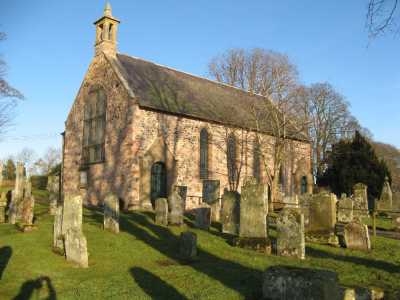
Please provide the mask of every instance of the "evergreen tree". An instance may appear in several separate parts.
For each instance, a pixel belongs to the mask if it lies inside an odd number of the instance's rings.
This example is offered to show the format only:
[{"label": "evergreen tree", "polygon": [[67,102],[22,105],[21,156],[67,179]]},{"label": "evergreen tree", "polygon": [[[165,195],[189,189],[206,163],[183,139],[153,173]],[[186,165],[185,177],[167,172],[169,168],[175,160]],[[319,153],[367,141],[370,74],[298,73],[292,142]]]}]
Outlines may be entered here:
[{"label": "evergreen tree", "polygon": [[353,185],[360,182],[368,185],[368,195],[370,199],[378,198],[382,189],[385,177],[387,175],[391,183],[391,174],[384,160],[379,160],[371,144],[357,131],[352,141],[344,140],[340,141],[332,147],[332,150],[329,156],[327,169],[317,180],[318,185],[323,186],[329,186],[332,192],[338,196],[342,193],[351,194]]},{"label": "evergreen tree", "polygon": [[5,178],[9,180],[14,180],[16,177],[16,167],[14,161],[12,159],[8,159],[6,163],[5,174]]}]

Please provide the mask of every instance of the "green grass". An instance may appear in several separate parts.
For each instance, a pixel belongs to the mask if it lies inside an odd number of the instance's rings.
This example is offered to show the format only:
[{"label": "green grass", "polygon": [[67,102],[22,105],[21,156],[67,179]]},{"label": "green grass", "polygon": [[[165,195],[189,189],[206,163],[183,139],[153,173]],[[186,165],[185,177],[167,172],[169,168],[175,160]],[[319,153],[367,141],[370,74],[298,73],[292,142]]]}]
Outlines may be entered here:
[{"label": "green grass", "polygon": [[[376,226],[377,230],[392,230],[396,227],[395,226],[393,223],[392,218],[384,216],[377,216],[376,219]],[[372,228],[373,224],[373,218],[371,217],[367,218],[363,218],[363,223],[367,225],[371,228]]]},{"label": "green grass", "polygon": [[[36,207],[37,224],[38,229],[29,233],[18,232],[14,226],[0,223],[0,299],[12,299],[18,295],[22,299],[81,299],[260,299],[262,272],[268,267],[274,265],[287,265],[331,270],[338,272],[341,284],[348,286],[379,287],[390,292],[400,290],[400,241],[377,237],[372,252],[367,253],[313,244],[307,244],[305,261],[273,256],[268,256],[248,250],[231,247],[227,241],[230,237],[222,234],[215,228],[208,232],[191,228],[191,220],[186,219],[186,225],[181,228],[162,227],[154,224],[152,213],[144,212],[121,214],[121,233],[117,235],[102,230],[102,213],[96,210],[84,210],[84,232],[88,240],[89,256],[89,269],[80,269],[69,263],[62,257],[52,252],[52,217],[48,215],[46,205],[38,203]],[[198,260],[191,263],[180,262],[177,251],[179,234],[187,228],[197,233],[200,252]],[[47,196],[37,194],[40,203]]]}]

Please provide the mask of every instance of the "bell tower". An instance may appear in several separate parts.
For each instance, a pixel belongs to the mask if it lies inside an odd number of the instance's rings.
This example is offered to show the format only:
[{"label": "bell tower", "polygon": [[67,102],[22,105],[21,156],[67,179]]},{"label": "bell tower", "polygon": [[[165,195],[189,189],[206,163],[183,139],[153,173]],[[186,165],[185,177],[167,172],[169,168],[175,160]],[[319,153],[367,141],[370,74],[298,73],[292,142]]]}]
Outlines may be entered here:
[{"label": "bell tower", "polygon": [[103,52],[109,55],[115,56],[117,51],[117,31],[120,21],[112,16],[112,12],[111,5],[107,2],[105,7],[103,16],[94,23],[96,27],[95,55],[96,56]]}]

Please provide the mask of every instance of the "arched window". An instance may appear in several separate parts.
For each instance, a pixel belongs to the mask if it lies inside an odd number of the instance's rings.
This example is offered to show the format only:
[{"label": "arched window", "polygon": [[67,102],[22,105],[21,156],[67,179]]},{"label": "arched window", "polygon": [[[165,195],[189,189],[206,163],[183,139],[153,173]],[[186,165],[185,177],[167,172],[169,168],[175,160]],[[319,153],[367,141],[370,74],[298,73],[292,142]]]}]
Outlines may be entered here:
[{"label": "arched window", "polygon": [[303,194],[307,193],[307,177],[305,176],[304,175],[301,179],[301,194]]},{"label": "arched window", "polygon": [[104,148],[105,134],[106,112],[106,95],[103,89],[97,89],[89,93],[89,94],[85,104],[84,115],[83,145],[83,163],[95,163],[104,161]]},{"label": "arched window", "polygon": [[162,162],[157,162],[152,165],[151,170],[151,193],[150,197],[153,207],[155,206],[155,200],[158,198],[167,196],[167,177],[165,164]]},{"label": "arched window", "polygon": [[257,180],[259,183],[261,180],[261,173],[260,166],[261,162],[260,155],[261,157],[260,150],[260,146],[257,140],[254,142],[253,153],[253,175]]},{"label": "arched window", "polygon": [[209,156],[208,158],[209,152],[208,154],[209,140],[209,136],[208,132],[206,128],[202,128],[200,132],[200,169],[200,179],[208,179],[208,164]]},{"label": "arched window", "polygon": [[236,162],[237,158],[236,139],[235,135],[233,133],[228,136],[227,145],[227,158],[228,178],[230,183],[232,183],[236,182],[237,173],[237,169]]}]

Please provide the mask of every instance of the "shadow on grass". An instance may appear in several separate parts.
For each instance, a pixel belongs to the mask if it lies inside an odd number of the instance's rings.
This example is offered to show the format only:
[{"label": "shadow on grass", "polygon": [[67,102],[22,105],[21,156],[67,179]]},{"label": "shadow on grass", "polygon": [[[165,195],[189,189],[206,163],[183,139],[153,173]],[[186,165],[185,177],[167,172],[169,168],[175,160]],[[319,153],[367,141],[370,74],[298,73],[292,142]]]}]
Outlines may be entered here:
[{"label": "shadow on grass", "polygon": [[168,299],[185,300],[188,299],[181,294],[173,287],[165,282],[155,275],[143,269],[138,267],[130,268],[130,273],[133,278],[144,292],[152,299]]},{"label": "shadow on grass", "polygon": [[44,276],[37,279],[26,281],[21,287],[18,295],[13,300],[24,300],[33,298],[34,299],[39,299],[39,295],[41,296],[45,289],[47,289],[47,297],[44,298],[40,297],[40,299],[53,300],[57,299],[55,290],[53,286],[49,277]]},{"label": "shadow on grass", "polygon": [[[211,278],[220,282],[229,288],[236,291],[247,299],[259,299],[261,295],[261,284],[262,272],[258,270],[247,267],[235,262],[218,257],[199,247],[199,259],[194,263],[188,265],[196,271],[205,274]],[[150,219],[151,214],[147,213],[131,213],[122,215],[120,219],[120,226],[121,230],[129,233],[171,259],[182,264],[187,264],[179,257],[179,237],[173,234],[169,228],[155,225],[152,219]],[[143,230],[144,226],[147,230]]]},{"label": "shadow on grass", "polygon": [[370,259],[359,257],[342,255],[331,253],[317,249],[306,247],[306,255],[315,258],[326,258],[361,265],[371,268],[379,269],[386,272],[393,273],[400,273],[400,267],[392,263],[387,262],[379,260]]},{"label": "shadow on grass", "polygon": [[2,276],[6,267],[7,267],[9,261],[12,255],[12,248],[8,246],[6,246],[1,248],[0,249],[0,281],[2,278]]}]

